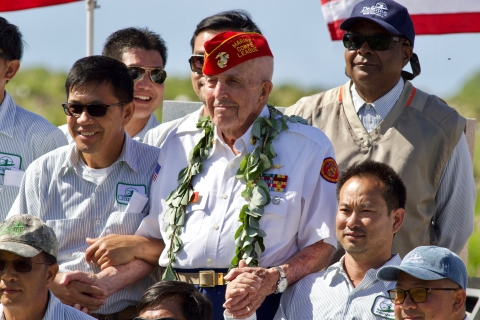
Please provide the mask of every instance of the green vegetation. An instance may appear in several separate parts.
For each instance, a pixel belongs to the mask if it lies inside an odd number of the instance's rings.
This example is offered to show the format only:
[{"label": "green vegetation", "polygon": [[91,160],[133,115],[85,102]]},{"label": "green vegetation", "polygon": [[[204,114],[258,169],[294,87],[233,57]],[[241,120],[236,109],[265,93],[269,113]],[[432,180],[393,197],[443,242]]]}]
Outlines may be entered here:
[{"label": "green vegetation", "polygon": [[[66,73],[62,72],[52,72],[44,68],[22,69],[13,80],[8,83],[6,88],[13,97],[17,104],[44,117],[57,126],[65,123],[65,117],[61,105],[66,99],[64,84]],[[454,96],[446,100],[450,105],[455,107],[463,116],[480,119],[480,71],[466,81],[462,89]],[[300,98],[321,91],[321,88],[302,89],[290,84],[275,86],[268,102],[277,106],[290,106]],[[178,78],[170,76],[166,79],[164,100],[171,100],[179,99],[196,101],[197,97],[194,92],[189,78]],[[468,270],[470,276],[480,276],[480,201],[476,201],[474,232],[469,241],[469,257]],[[474,166],[475,177],[479,187],[480,169],[480,133],[477,129],[475,145]],[[161,120],[161,109],[156,112],[157,117]],[[477,195],[480,190],[477,186]]]}]

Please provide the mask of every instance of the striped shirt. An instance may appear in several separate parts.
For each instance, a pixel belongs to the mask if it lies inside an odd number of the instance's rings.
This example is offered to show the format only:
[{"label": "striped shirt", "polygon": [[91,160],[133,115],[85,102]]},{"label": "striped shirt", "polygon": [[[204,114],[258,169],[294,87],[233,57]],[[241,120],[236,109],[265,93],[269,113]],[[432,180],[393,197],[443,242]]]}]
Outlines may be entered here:
[{"label": "striped shirt", "polygon": [[[42,320],[89,320],[94,318],[70,306],[64,304],[49,291],[49,297],[47,309],[45,314]],[[1,312],[0,320],[6,320],[5,315],[4,317],[3,311],[4,307],[0,303],[0,314]]]},{"label": "striped shirt", "polygon": [[[393,289],[397,283],[378,280],[376,276],[377,269],[369,269],[359,285],[354,287],[343,267],[344,256],[340,261],[334,264],[324,271],[308,275],[287,289],[282,296],[279,310],[276,316],[275,320],[342,320],[395,319],[393,311],[393,305],[388,298],[388,290]],[[396,254],[382,266],[400,265],[401,261],[400,255]]]},{"label": "striped shirt", "polygon": [[[85,237],[96,238],[112,234],[133,235],[144,217],[149,213],[150,205],[149,201],[143,207],[126,211],[133,190],[148,197],[153,174],[160,152],[158,148],[134,141],[125,134],[125,141],[121,155],[110,167],[109,174],[100,180],[81,168],[78,151],[75,145],[69,145],[58,149],[34,161],[25,174],[15,206],[11,209],[9,216],[20,213],[28,213],[39,217],[55,230],[60,246],[58,260],[61,272],[80,270],[84,272],[100,273],[99,265],[86,263],[85,252],[88,247]],[[144,291],[156,281],[150,275],[140,281],[110,296],[97,312],[101,314],[111,314],[138,303]]]},{"label": "striped shirt", "polygon": [[[447,248],[457,253],[461,251],[468,238],[472,232],[473,224],[473,215],[458,215],[459,212],[474,212],[474,207],[476,195],[476,189],[473,177],[473,169],[467,142],[465,135],[462,135],[451,155],[442,174],[436,198],[436,208],[432,220],[434,230],[436,239],[433,239],[431,244]],[[397,101],[403,90],[404,85],[404,81],[401,77],[399,82],[386,94],[367,107],[365,102],[358,94],[353,83],[350,90],[355,109],[367,132],[372,132],[388,114]],[[467,219],[461,219],[462,216],[469,218]]]},{"label": "striped shirt", "polygon": [[20,170],[24,171],[33,161],[42,155],[67,143],[61,131],[40,116],[25,110],[14,103],[12,97],[5,91],[4,99],[0,106],[0,221],[4,220],[18,193],[19,189],[20,178],[18,178],[18,185],[5,185],[5,170]]},{"label": "striped shirt", "polygon": [[[152,113],[149,118],[149,119],[143,129],[139,132],[132,138],[136,141],[143,142],[144,139],[147,132],[151,129],[152,129],[156,127],[160,124],[157,119],[155,115]],[[69,144],[75,143],[70,133],[68,128],[68,124],[65,124],[58,127],[63,133],[67,139]]]}]

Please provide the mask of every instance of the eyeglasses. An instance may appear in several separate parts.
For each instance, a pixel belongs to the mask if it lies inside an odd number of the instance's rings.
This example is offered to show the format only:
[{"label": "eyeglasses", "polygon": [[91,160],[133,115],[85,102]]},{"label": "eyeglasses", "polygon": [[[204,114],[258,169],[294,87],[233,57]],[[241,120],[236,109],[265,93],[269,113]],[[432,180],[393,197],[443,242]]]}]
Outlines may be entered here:
[{"label": "eyeglasses", "polygon": [[397,42],[401,43],[405,45],[409,45],[407,40],[401,37],[384,35],[365,36],[354,34],[343,34],[343,43],[346,48],[350,50],[355,50],[360,49],[365,41],[368,43],[369,47],[373,50],[380,51],[384,51],[389,49],[392,42]]},{"label": "eyeglasses", "polygon": [[204,56],[205,55],[197,54],[192,54],[189,60],[191,71],[197,74],[203,74]]},{"label": "eyeglasses", "polygon": [[89,115],[93,117],[101,117],[105,116],[109,107],[116,106],[122,106],[128,102],[119,102],[119,103],[107,105],[108,104],[104,104],[94,103],[90,104],[68,103],[63,103],[62,106],[66,115],[79,118],[85,109],[86,109]]},{"label": "eyeglasses", "polygon": [[147,71],[149,72],[151,81],[157,84],[163,84],[166,79],[167,75],[166,71],[160,68],[146,68],[138,66],[131,66],[133,67],[128,67],[128,70],[133,80],[134,81],[138,81],[142,79]]},{"label": "eyeglasses", "polygon": [[0,58],[6,59],[9,60],[11,59],[10,56],[7,55],[3,53],[0,53]]},{"label": "eyeglasses", "polygon": [[398,289],[394,289],[388,290],[389,298],[394,304],[399,305],[404,303],[407,292],[413,302],[417,303],[421,303],[426,301],[427,297],[427,292],[430,292],[432,290],[456,290],[460,288],[413,288],[409,290],[405,290],[397,288]]},{"label": "eyeglasses", "polygon": [[41,264],[50,265],[49,263],[41,262],[32,262],[31,259],[25,259],[9,261],[2,259],[0,259],[0,272],[1,272],[5,271],[7,264],[12,263],[15,271],[21,273],[26,273],[31,272],[33,267],[33,263]]}]

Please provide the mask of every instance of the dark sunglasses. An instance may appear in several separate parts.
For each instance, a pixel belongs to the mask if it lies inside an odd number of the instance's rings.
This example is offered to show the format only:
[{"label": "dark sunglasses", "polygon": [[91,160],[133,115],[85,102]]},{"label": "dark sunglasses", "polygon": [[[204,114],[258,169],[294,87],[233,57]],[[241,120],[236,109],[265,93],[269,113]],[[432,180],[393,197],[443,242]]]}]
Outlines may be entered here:
[{"label": "dark sunglasses", "polygon": [[433,290],[456,290],[460,288],[413,288],[409,290],[405,290],[397,288],[398,289],[394,289],[388,290],[389,298],[394,304],[398,305],[402,304],[405,300],[407,294],[409,295],[411,300],[416,303],[421,303],[426,301],[427,297],[427,293]]},{"label": "dark sunglasses", "polygon": [[189,60],[191,71],[197,74],[203,74],[204,56],[205,55],[197,54],[192,54]]},{"label": "dark sunglasses", "polygon": [[167,75],[166,71],[160,68],[146,68],[138,66],[131,66],[133,67],[128,67],[128,70],[133,80],[134,81],[138,81],[142,79],[147,71],[149,72],[151,81],[157,84],[163,84],[166,79]]},{"label": "dark sunglasses", "polygon": [[346,48],[350,50],[355,50],[360,49],[365,41],[368,43],[369,47],[373,50],[380,51],[384,51],[389,49],[392,42],[398,42],[408,46],[408,42],[406,39],[396,36],[381,35],[365,36],[354,34],[343,34],[343,43]]},{"label": "dark sunglasses", "polygon": [[9,261],[2,259],[0,259],[0,272],[1,272],[5,271],[7,264],[12,263],[15,271],[21,273],[26,273],[31,272],[33,267],[33,263],[41,264],[50,265],[49,263],[41,262],[32,262],[31,259],[25,259]]},{"label": "dark sunglasses", "polygon": [[109,107],[116,106],[121,106],[126,104],[128,102],[121,102],[114,104],[109,104],[111,105],[97,103],[87,104],[86,105],[77,103],[63,103],[62,106],[66,115],[79,118],[85,109],[86,109],[89,115],[93,117],[101,117],[105,116]]},{"label": "dark sunglasses", "polygon": [[7,55],[3,53],[0,53],[0,58],[6,59],[9,60],[11,59],[10,56]]}]

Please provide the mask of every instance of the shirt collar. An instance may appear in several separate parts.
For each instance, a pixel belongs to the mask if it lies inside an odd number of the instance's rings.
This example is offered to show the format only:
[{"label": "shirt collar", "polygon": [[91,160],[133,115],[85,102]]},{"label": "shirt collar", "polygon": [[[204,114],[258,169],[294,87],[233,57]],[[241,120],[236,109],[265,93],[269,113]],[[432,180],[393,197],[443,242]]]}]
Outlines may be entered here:
[{"label": "shirt collar", "polygon": [[199,129],[195,127],[197,123],[200,118],[202,113],[205,106],[203,106],[198,110],[193,112],[186,116],[187,117],[184,122],[183,120],[177,128],[177,134],[180,133],[185,133],[199,131]]},{"label": "shirt collar", "polygon": [[[125,132],[124,135],[125,139],[120,156],[117,159],[112,165],[112,166],[116,163],[122,161],[127,163],[130,167],[130,168],[136,172],[140,169],[138,167],[139,161],[138,157],[141,157],[141,152],[136,150],[137,148],[136,142]],[[71,150],[69,155],[62,165],[60,170],[65,174],[69,169],[73,169],[77,167],[79,163],[80,156],[79,151],[75,143],[71,144]]]},{"label": "shirt collar", "polygon": [[[372,103],[371,104],[383,120],[386,117],[397,101],[401,94],[405,83],[401,76],[396,85],[387,93]],[[354,83],[352,81],[352,85],[350,89],[355,110],[358,113],[361,107],[366,103],[360,96],[357,91]]]},{"label": "shirt collar", "polygon": [[43,318],[44,319],[55,319],[57,315],[62,315],[63,313],[63,305],[60,300],[53,295],[49,290],[48,292],[49,296],[47,309]]},{"label": "shirt collar", "polygon": [[145,136],[148,131],[153,128],[159,125],[159,123],[156,117],[153,113],[151,113],[149,119],[145,125],[140,132],[137,133],[132,139],[136,141],[143,142]]},{"label": "shirt collar", "polygon": [[16,109],[17,107],[13,100],[6,90],[5,93],[3,102],[0,105],[0,132],[12,138],[14,137],[15,123]]}]

